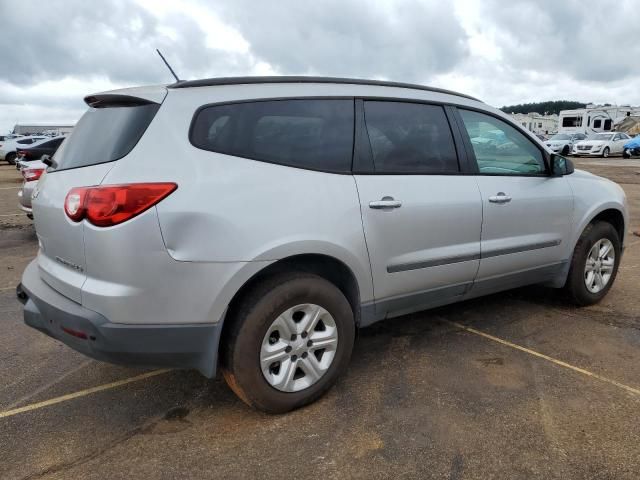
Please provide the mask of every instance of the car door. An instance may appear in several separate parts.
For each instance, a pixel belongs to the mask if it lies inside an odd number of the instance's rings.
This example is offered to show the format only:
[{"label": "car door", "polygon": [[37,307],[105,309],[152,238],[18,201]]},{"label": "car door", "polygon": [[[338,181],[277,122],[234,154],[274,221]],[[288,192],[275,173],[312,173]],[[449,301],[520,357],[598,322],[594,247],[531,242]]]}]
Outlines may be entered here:
[{"label": "car door", "polygon": [[622,153],[623,149],[623,146],[626,141],[625,135],[619,133],[614,136],[613,145],[614,143],[614,148],[611,153]]},{"label": "car door", "polygon": [[542,148],[531,138],[504,120],[488,113],[459,109],[459,117],[467,150],[473,159],[478,185],[482,196],[483,216],[480,265],[473,289],[476,295],[527,284],[552,279],[568,264],[571,248],[567,241],[570,231],[573,197],[569,184],[565,178],[551,176],[548,172]]},{"label": "car door", "polygon": [[375,297],[375,316],[379,319],[446,303],[461,297],[470,287],[479,265],[481,217],[481,197],[474,176],[461,175],[460,163],[454,142],[454,132],[450,127],[445,108],[440,105],[396,101],[358,100],[356,104],[358,114],[356,155],[354,159],[354,175],[359,193],[364,231],[370,257]]}]

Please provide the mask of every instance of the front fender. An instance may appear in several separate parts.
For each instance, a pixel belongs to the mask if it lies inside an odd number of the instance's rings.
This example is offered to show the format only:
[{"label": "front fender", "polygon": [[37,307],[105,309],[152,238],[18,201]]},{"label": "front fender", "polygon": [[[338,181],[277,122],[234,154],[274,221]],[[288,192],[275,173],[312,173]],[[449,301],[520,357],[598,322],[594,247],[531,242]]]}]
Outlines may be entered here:
[{"label": "front fender", "polygon": [[628,205],[625,193],[620,186],[613,182],[582,171],[576,170],[573,174],[567,177],[574,194],[574,204],[572,236],[570,244],[572,252],[583,231],[590,222],[601,213],[607,210],[617,210],[622,214],[624,221],[624,231],[621,240],[623,247],[629,223]]}]

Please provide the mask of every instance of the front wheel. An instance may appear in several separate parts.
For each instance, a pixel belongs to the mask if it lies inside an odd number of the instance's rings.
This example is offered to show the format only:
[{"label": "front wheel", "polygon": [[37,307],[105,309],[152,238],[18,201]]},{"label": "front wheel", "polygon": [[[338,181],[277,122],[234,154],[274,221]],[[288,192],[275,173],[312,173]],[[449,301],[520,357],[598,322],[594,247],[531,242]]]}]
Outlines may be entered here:
[{"label": "front wheel", "polygon": [[608,158],[610,154],[610,150],[609,147],[605,147],[602,154],[603,158]]},{"label": "front wheel", "polygon": [[609,222],[597,222],[586,227],[575,248],[565,289],[573,303],[582,306],[598,303],[607,293],[615,280],[620,260],[621,248],[618,232]]},{"label": "front wheel", "polygon": [[16,154],[15,152],[10,152],[5,156],[5,160],[11,165],[15,164]]},{"label": "front wheel", "polygon": [[349,363],[355,336],[355,325],[353,312],[348,301],[338,288],[323,278],[308,273],[291,273],[273,277],[254,288],[244,299],[228,320],[232,323],[223,341],[222,368],[225,379],[232,390],[248,405],[270,413],[283,413],[303,406],[316,400],[330,388]]}]

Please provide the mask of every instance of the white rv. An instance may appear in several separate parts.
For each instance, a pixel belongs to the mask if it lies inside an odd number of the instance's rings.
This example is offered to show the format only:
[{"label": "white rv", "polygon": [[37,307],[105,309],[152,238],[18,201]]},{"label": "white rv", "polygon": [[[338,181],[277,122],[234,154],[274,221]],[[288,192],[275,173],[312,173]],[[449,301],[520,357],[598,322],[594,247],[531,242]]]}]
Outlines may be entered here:
[{"label": "white rv", "polygon": [[607,106],[587,105],[587,107],[582,109],[568,110],[561,111],[559,115],[559,122],[558,133],[583,133],[589,135],[594,133],[598,133],[612,131],[617,123],[621,122],[628,116],[640,115],[640,107],[622,106]]}]

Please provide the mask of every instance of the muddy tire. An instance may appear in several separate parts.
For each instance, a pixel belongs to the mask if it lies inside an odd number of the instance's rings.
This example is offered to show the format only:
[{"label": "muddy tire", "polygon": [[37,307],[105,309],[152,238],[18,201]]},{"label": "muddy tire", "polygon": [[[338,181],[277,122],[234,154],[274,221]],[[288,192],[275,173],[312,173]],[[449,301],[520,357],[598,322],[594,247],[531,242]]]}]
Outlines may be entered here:
[{"label": "muddy tire", "polygon": [[221,364],[224,377],[230,388],[248,405],[269,413],[282,413],[307,405],[322,396],[336,381],[339,375],[345,371],[349,362],[355,338],[355,323],[351,305],[340,290],[324,278],[309,273],[288,273],[272,277],[259,284],[244,296],[227,321],[231,322],[223,340]]},{"label": "muddy tire", "polygon": [[587,226],[583,232],[575,247],[565,289],[571,302],[579,306],[584,306],[597,303],[607,294],[613,284],[616,277],[621,255],[621,246],[618,231],[608,222],[597,222]]}]

